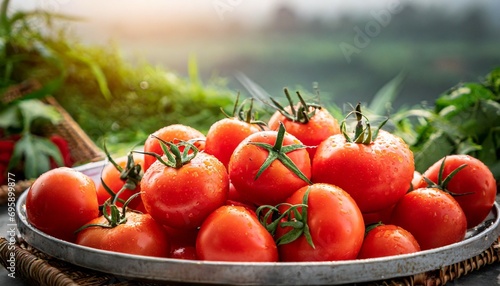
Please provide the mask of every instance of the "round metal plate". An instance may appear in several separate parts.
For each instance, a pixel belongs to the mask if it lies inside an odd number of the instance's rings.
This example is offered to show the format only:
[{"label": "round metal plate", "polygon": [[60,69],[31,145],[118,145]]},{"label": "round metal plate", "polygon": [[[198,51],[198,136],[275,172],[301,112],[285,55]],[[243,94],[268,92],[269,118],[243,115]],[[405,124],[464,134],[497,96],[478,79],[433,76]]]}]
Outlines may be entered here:
[{"label": "round metal plate", "polygon": [[[17,207],[18,228],[21,235],[32,246],[54,257],[79,266],[127,278],[143,279],[159,281],[170,281],[196,283],[207,283],[241,285],[333,285],[381,280],[417,274],[433,270],[465,260],[479,254],[489,247],[500,235],[499,207],[496,202],[489,215],[481,225],[468,231],[466,239],[458,243],[438,248],[411,254],[382,258],[342,261],[325,262],[269,263],[244,263],[208,261],[197,261],[150,257],[110,252],[81,246],[54,238],[38,230],[28,223],[25,212],[26,191],[18,200]],[[76,169],[85,173],[95,179],[99,178],[104,162],[99,162],[83,166]]]}]

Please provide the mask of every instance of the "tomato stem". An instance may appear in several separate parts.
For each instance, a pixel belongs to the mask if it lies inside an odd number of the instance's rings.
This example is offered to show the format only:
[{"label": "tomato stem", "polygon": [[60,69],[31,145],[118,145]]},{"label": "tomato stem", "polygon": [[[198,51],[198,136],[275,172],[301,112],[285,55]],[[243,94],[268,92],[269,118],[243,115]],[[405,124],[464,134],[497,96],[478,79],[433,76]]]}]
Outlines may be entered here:
[{"label": "tomato stem", "polygon": [[[265,205],[259,207],[256,211],[257,217],[259,217],[261,223],[268,231],[271,235],[275,236],[275,233],[278,227],[290,227],[293,229],[282,236],[276,239],[276,244],[279,245],[290,243],[294,241],[303,235],[308,243],[312,248],[316,248],[313,241],[308,223],[308,199],[310,190],[309,186],[305,192],[301,204],[292,205],[287,203],[282,203],[275,206]],[[279,211],[279,206],[288,206],[289,208],[281,214]],[[261,212],[266,211],[265,213],[261,218]],[[269,219],[273,220],[268,224]]]},{"label": "tomato stem", "polygon": [[307,103],[302,96],[298,91],[296,92],[299,102],[296,106],[292,99],[287,88],[285,88],[284,92],[290,107],[290,112],[285,109],[279,102],[272,98],[270,98],[274,106],[283,116],[292,121],[304,124],[307,124],[311,118],[315,115],[317,109],[321,109],[322,107],[321,105],[313,103]]},{"label": "tomato stem", "polygon": [[253,105],[254,99],[250,97],[250,105],[247,110],[245,108],[249,99],[244,99],[240,106],[239,104],[240,93],[238,92],[236,100],[233,109],[232,115],[228,115],[221,107],[221,111],[225,116],[227,118],[236,118],[241,121],[251,124],[258,125],[263,131],[263,127],[267,125],[264,121],[256,120],[257,115],[253,110]]},{"label": "tomato stem", "polygon": [[[346,140],[348,142],[352,143],[369,145],[376,139],[381,128],[385,125],[388,120],[388,118],[382,121],[376,129],[372,130],[370,121],[368,119],[361,111],[361,105],[362,104],[358,103],[353,111],[349,112],[341,123],[340,129]],[[352,115],[355,115],[356,119],[356,124],[354,132],[354,137],[352,138],[348,135],[346,124],[347,118]]]},{"label": "tomato stem", "polygon": [[445,163],[447,156],[445,156],[442,161],[439,170],[438,174],[437,183],[424,176],[423,178],[424,180],[430,188],[437,188],[455,197],[457,196],[461,196],[474,194],[474,192],[459,193],[455,193],[448,190],[447,187],[450,182],[457,173],[469,165],[463,164],[454,169],[450,174],[443,179],[443,178]]},{"label": "tomato stem", "polygon": [[385,225],[381,222],[383,221],[378,221],[380,222],[377,222],[367,225],[365,229],[365,234],[365,238],[367,234],[372,230],[379,226]]},{"label": "tomato stem", "polygon": [[264,171],[276,160],[280,161],[285,167],[291,171],[308,184],[312,184],[312,183],[286,154],[295,150],[307,148],[304,144],[296,144],[285,146],[283,144],[285,133],[285,129],[284,125],[280,122],[276,140],[274,146],[267,143],[257,142],[249,142],[249,144],[255,145],[264,149],[270,153],[255,176],[256,181]]},{"label": "tomato stem", "polygon": [[[183,166],[191,161],[197,155],[199,151],[196,146],[192,142],[196,140],[184,141],[180,141],[176,144],[171,142],[168,142],[154,135],[150,135],[160,141],[160,146],[164,153],[166,159],[159,154],[154,152],[136,151],[135,152],[147,155],[153,156],[160,162],[166,166],[174,168],[179,169]],[[184,146],[184,150],[181,152],[179,147]]]}]

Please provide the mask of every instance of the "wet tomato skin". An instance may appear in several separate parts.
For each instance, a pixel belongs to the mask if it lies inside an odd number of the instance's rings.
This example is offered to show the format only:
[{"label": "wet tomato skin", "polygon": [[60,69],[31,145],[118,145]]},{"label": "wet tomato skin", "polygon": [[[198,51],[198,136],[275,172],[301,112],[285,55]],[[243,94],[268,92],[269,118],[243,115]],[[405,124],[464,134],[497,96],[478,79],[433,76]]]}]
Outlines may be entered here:
[{"label": "wet tomato skin", "polygon": [[233,117],[234,118],[224,118],[212,124],[206,136],[205,148],[205,152],[213,155],[221,161],[225,166],[227,168],[231,156],[238,144],[251,134],[261,131],[260,127],[257,125],[248,123]]},{"label": "wet tomato skin", "polygon": [[[327,109],[323,108],[316,108],[315,114],[311,117],[307,123],[302,123],[288,119],[279,111],[275,112],[268,121],[268,125],[271,130],[278,130],[280,122],[284,124],[285,128],[288,132],[296,137],[305,145],[311,148],[306,148],[309,153],[312,160],[316,151],[316,147],[323,141],[332,135],[341,133],[338,121],[331,115]],[[291,109],[289,106],[284,108],[291,113]],[[310,107],[311,112],[314,107]]]},{"label": "wet tomato skin", "polygon": [[[192,127],[186,125],[180,124],[172,124],[159,129],[146,139],[144,146],[144,152],[152,152],[160,155],[164,154],[160,144],[160,141],[153,136],[155,136],[165,141],[177,144],[180,141],[187,141],[196,139],[200,139],[194,143],[195,147],[199,150],[204,150],[205,144],[205,135],[198,130]],[[156,160],[155,156],[144,155],[144,170],[146,171]],[[182,145],[179,149],[183,150]]]},{"label": "wet tomato skin", "polygon": [[[170,243],[167,235],[162,226],[152,219],[150,215],[132,212],[126,212],[127,221],[123,224],[110,228],[105,228],[98,226],[94,226],[81,230],[78,234],[76,244],[104,250],[139,255],[159,257],[168,257],[170,249]],[[107,220],[102,216],[87,223],[89,224],[107,224]]]},{"label": "wet tomato skin", "polygon": [[225,261],[252,262],[278,262],[278,253],[276,245],[270,233],[261,225],[256,216],[255,213],[242,206],[230,206],[226,205],[219,208],[210,215],[202,225],[199,231],[196,242],[196,247],[197,257],[202,260]]},{"label": "wet tomato skin", "polygon": [[398,226],[392,225],[379,225],[368,232],[363,241],[363,244],[357,258],[359,259],[383,257],[412,253],[420,251],[420,247],[418,243],[411,233]]},{"label": "wet tomato skin", "polygon": [[410,232],[416,239],[422,250],[425,250],[444,246],[458,242],[464,239],[467,229],[467,222],[465,214],[459,204],[452,196],[437,188],[419,188],[408,193],[401,199],[395,207],[392,214],[391,224],[397,225]]},{"label": "wet tomato skin", "polygon": [[[298,190],[289,198],[285,202],[292,205],[302,204],[305,192],[309,189],[307,215],[307,221],[315,248],[311,247],[303,235],[292,242],[278,246],[281,261],[289,262],[308,261],[330,261],[356,259],[361,247],[365,231],[365,227],[362,215],[358,207],[352,197],[344,191],[336,186],[319,183],[310,186],[306,186]],[[278,227],[276,231],[276,238],[282,237],[291,229],[288,227]],[[289,206],[282,206],[279,211],[284,212]]]},{"label": "wet tomato skin", "polygon": [[[282,202],[294,192],[303,186],[308,184],[287,168],[284,164],[277,160],[273,161],[269,167],[256,179],[257,173],[269,155],[269,151],[250,143],[255,142],[267,143],[272,146],[276,143],[277,131],[262,131],[249,136],[238,145],[231,157],[228,168],[230,179],[235,188],[241,195],[243,199],[257,205],[275,205]],[[302,172],[309,179],[311,175],[311,164],[308,152],[304,149],[298,149],[286,154]],[[296,137],[288,133],[285,133],[283,144],[285,146],[302,143]]]},{"label": "wet tomato skin", "polygon": [[327,183],[339,186],[353,197],[363,213],[373,213],[387,208],[396,203],[410,188],[414,173],[414,161],[413,154],[406,143],[400,138],[381,129],[375,141],[369,144],[360,144],[347,142],[345,137],[341,134],[331,136],[319,145],[312,163],[312,183]]},{"label": "wet tomato skin", "polygon": [[[443,171],[443,179],[460,166],[465,163],[467,166],[458,172],[449,182],[446,187],[446,190],[454,194],[458,194],[458,196],[453,196],[463,209],[467,218],[467,227],[471,228],[481,223],[487,216],[490,212],[495,202],[497,191],[496,181],[492,173],[486,165],[479,160],[468,155],[451,155],[445,157],[445,163]],[[436,183],[438,179],[439,170],[444,159],[440,159],[426,170],[422,175]],[[426,187],[428,183],[421,179],[417,187]]]},{"label": "wet tomato skin", "polygon": [[156,161],[145,173],[141,181],[142,199],[147,212],[156,220],[161,224],[175,228],[186,229],[191,229],[199,227],[208,215],[220,206],[225,204],[229,188],[229,180],[227,170],[219,160],[213,156],[200,151],[190,162],[184,165],[179,169],[163,165],[160,161]]},{"label": "wet tomato skin", "polygon": [[99,207],[97,199],[95,183],[91,178],[84,174],[73,169],[65,167],[60,167],[48,171],[37,178],[28,191],[26,202],[26,211],[28,221],[34,226],[47,234],[63,240],[73,242],[76,238],[74,231],[89,221],[99,216]]}]

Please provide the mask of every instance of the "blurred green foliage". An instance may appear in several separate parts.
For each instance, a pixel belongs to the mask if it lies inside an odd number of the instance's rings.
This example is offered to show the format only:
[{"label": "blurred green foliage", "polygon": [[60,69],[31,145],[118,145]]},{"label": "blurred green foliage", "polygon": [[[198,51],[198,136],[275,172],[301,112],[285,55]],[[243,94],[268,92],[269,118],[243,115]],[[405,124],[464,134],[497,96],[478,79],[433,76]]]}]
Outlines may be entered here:
[{"label": "blurred green foliage", "polygon": [[411,109],[397,111],[392,117],[391,122],[396,125],[394,132],[403,138],[410,146],[414,152],[416,169],[422,172],[439,159],[449,154],[467,154],[477,158],[487,165],[494,175],[496,180],[500,180],[500,68],[496,68],[487,75],[479,82],[466,82],[458,84],[437,97],[432,107],[415,107]]},{"label": "blurred green foliage", "polygon": [[11,86],[34,79],[41,83],[42,89],[27,95],[23,99],[42,97],[51,94],[70,113],[83,129],[98,145],[102,145],[102,139],[106,138],[110,146],[118,146],[122,143],[127,144],[140,144],[149,134],[164,126],[175,123],[187,124],[205,133],[210,123],[223,116],[219,108],[231,108],[236,95],[227,88],[225,80],[221,78],[214,78],[204,85],[198,76],[198,68],[193,56],[189,61],[189,78],[180,77],[174,72],[144,61],[134,65],[123,58],[118,47],[113,45],[101,46],[90,46],[82,44],[65,30],[61,22],[78,20],[67,16],[39,11],[26,12],[20,11],[9,12],[9,1],[4,1],[1,6],[0,33],[1,40],[0,51],[0,90],[2,94]]}]

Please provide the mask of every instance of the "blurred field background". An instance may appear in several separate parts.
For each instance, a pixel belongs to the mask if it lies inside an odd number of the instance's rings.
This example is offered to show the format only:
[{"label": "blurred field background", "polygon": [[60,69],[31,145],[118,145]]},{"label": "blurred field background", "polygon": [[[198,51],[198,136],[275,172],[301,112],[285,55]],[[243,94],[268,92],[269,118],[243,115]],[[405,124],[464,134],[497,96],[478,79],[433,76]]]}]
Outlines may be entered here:
[{"label": "blurred field background", "polygon": [[[48,1],[12,1],[12,9],[38,9],[79,17],[78,21],[64,22],[61,26],[80,44],[100,47],[93,54],[104,68],[111,89],[118,84],[112,83],[114,74],[124,75],[121,60],[136,66],[127,69],[128,74],[136,72],[132,82],[151,93],[152,84],[168,86],[168,91],[184,89],[186,81],[199,84],[200,92],[210,94],[219,93],[220,97],[211,101],[211,107],[217,105],[230,106],[227,96],[234,96],[238,90],[245,96],[249,94],[234,75],[243,73],[273,96],[283,97],[283,87],[311,92],[314,82],[318,84],[323,102],[340,106],[346,103],[369,102],[378,90],[402,71],[406,76],[399,95],[391,104],[395,108],[426,103],[431,104],[435,98],[459,82],[476,81],[500,64],[500,2],[495,0],[463,1],[394,1],[390,0],[354,1],[271,1],[219,0],[179,1],[85,0],[53,0]],[[140,137],[170,122],[150,118],[156,111],[152,110],[133,120],[142,121],[146,129],[131,135],[129,125],[122,123],[115,117],[134,112],[112,111],[120,102],[112,104],[102,101],[89,89],[83,100],[61,95],[59,97],[88,133],[96,140],[110,130],[125,133],[127,138]],[[206,130],[213,117],[196,117],[197,111],[187,112],[185,104],[178,109],[167,107],[173,102],[182,101],[186,93],[175,91],[173,96],[161,100],[162,112],[177,112],[179,120]],[[155,101],[144,101],[144,105],[129,108],[151,109]],[[169,83],[162,84],[163,77],[158,77],[157,70],[170,72],[165,77]],[[97,125],[91,123],[93,118],[105,118]],[[82,92],[81,86],[79,90],[65,89],[68,94]],[[114,91],[114,99],[126,100]],[[93,105],[102,106],[101,111],[96,111]],[[146,124],[148,120],[156,120],[156,124]],[[215,89],[205,89],[214,83]],[[185,111],[187,120],[180,113]]]},{"label": "blurred field background", "polygon": [[[132,60],[145,59],[154,64],[162,65],[187,76],[188,57],[195,56],[201,77],[204,81],[214,76],[227,78],[230,88],[244,91],[234,77],[235,72],[243,72],[271,94],[281,96],[283,87],[311,89],[313,82],[318,82],[323,97],[341,104],[347,102],[366,101],[385,83],[402,71],[407,72],[407,79],[401,94],[395,105],[414,104],[433,98],[460,81],[476,80],[500,63],[500,1],[394,1],[390,0],[368,1],[232,1],[225,0],[217,1],[148,1],[144,2],[116,0],[112,1],[59,1],[59,7],[54,6],[54,10],[82,17],[84,21],[74,25],[73,30],[83,42],[105,44],[113,42],[119,46],[126,58]],[[345,43],[355,47],[355,37],[359,34],[354,28],[359,28],[369,39],[369,43],[358,52],[352,54],[349,62],[342,51],[341,44]],[[372,32],[376,36],[368,36],[366,29]]]}]

